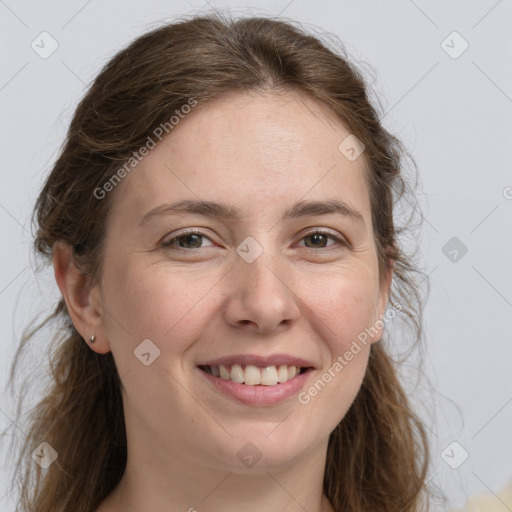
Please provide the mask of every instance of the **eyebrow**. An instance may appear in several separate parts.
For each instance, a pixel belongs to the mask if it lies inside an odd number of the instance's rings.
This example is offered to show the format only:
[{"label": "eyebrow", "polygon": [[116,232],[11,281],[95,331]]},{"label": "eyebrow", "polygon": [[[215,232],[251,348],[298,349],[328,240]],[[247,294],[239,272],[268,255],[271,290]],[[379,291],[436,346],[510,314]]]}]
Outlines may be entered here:
[{"label": "eyebrow", "polygon": [[[224,219],[225,220],[240,220],[239,211],[231,205],[224,203],[192,199],[188,199],[168,204],[163,204],[156,207],[145,214],[139,226],[144,226],[156,217],[167,215],[192,214],[201,215],[207,217]],[[316,216],[332,214],[336,214],[351,218],[363,226],[365,226],[363,215],[345,202],[332,199],[333,200],[313,201],[299,201],[285,211],[280,220],[280,221],[308,216]]]}]

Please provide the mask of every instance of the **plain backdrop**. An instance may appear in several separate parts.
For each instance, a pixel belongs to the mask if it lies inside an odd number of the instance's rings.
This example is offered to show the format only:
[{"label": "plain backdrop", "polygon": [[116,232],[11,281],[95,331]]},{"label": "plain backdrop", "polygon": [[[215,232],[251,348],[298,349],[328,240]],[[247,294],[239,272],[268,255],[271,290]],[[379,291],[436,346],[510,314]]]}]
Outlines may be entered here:
[{"label": "plain backdrop", "polygon": [[[0,221],[2,233],[0,278],[1,384],[5,386],[9,366],[22,329],[38,311],[46,310],[57,299],[57,289],[50,270],[36,274],[30,254],[31,236],[30,216],[37,193],[58,152],[74,109],[85,88],[113,54],[146,30],[180,15],[229,7],[234,15],[282,15],[340,38],[349,54],[367,74],[386,114],[383,125],[402,140],[417,162],[423,190],[419,197],[425,209],[425,220],[418,243],[431,288],[425,315],[426,352],[423,357],[424,368],[434,386],[435,416],[426,417],[432,445],[431,477],[448,495],[451,507],[464,505],[467,496],[482,492],[495,494],[512,476],[512,335],[512,168],[511,164],[512,120],[512,2],[505,0],[457,1],[395,0],[391,2],[371,1],[308,0],[190,2],[155,0],[134,1],[64,0],[44,1],[0,0],[1,64],[0,68],[1,142]],[[14,462],[4,456],[8,438],[2,440],[2,471],[0,475],[0,510],[13,511],[13,493],[6,480]],[[0,405],[0,427],[5,428],[15,419],[15,401],[4,391]],[[48,364],[41,355],[45,339],[33,346],[31,361],[35,366]],[[41,55],[41,37],[47,52],[59,45],[50,56]],[[13,425],[13,435],[23,436],[23,425]]]}]

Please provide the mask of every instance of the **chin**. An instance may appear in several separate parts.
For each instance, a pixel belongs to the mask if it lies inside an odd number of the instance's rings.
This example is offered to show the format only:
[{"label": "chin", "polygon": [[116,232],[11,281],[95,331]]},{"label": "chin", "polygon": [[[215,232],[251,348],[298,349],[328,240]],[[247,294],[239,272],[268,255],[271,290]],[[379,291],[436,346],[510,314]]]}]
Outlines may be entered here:
[{"label": "chin", "polygon": [[283,425],[278,435],[277,431],[281,428],[274,423],[268,424],[257,431],[253,428],[250,434],[236,435],[225,442],[218,455],[218,461],[222,461],[228,471],[246,474],[263,474],[270,470],[284,468],[304,458],[310,450],[306,449],[311,443],[311,451],[318,443],[300,436],[297,428],[289,429]]}]

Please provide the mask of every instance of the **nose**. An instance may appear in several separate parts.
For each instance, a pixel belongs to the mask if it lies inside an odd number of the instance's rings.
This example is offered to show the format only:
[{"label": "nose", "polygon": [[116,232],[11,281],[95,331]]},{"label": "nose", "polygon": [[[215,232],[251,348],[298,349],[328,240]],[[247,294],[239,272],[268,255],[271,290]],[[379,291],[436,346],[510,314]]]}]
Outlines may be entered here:
[{"label": "nose", "polygon": [[296,322],[300,316],[299,301],[294,289],[294,285],[290,270],[277,258],[270,258],[265,251],[252,263],[248,263],[241,258],[235,263],[236,267],[229,275],[230,286],[225,313],[226,320],[232,327],[241,328],[264,334],[270,333],[276,330],[288,328]]}]

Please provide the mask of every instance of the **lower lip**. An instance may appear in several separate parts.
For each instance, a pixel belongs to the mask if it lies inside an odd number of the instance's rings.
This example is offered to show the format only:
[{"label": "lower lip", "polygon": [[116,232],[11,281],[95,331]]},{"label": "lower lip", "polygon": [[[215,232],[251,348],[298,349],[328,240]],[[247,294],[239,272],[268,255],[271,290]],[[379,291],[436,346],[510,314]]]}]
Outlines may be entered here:
[{"label": "lower lip", "polygon": [[311,369],[297,375],[287,382],[269,386],[265,385],[254,385],[254,386],[237,383],[230,380],[214,376],[198,368],[198,372],[218,390],[234,398],[240,402],[248,405],[259,406],[272,405],[283,401],[297,394],[304,386],[312,371]]}]

